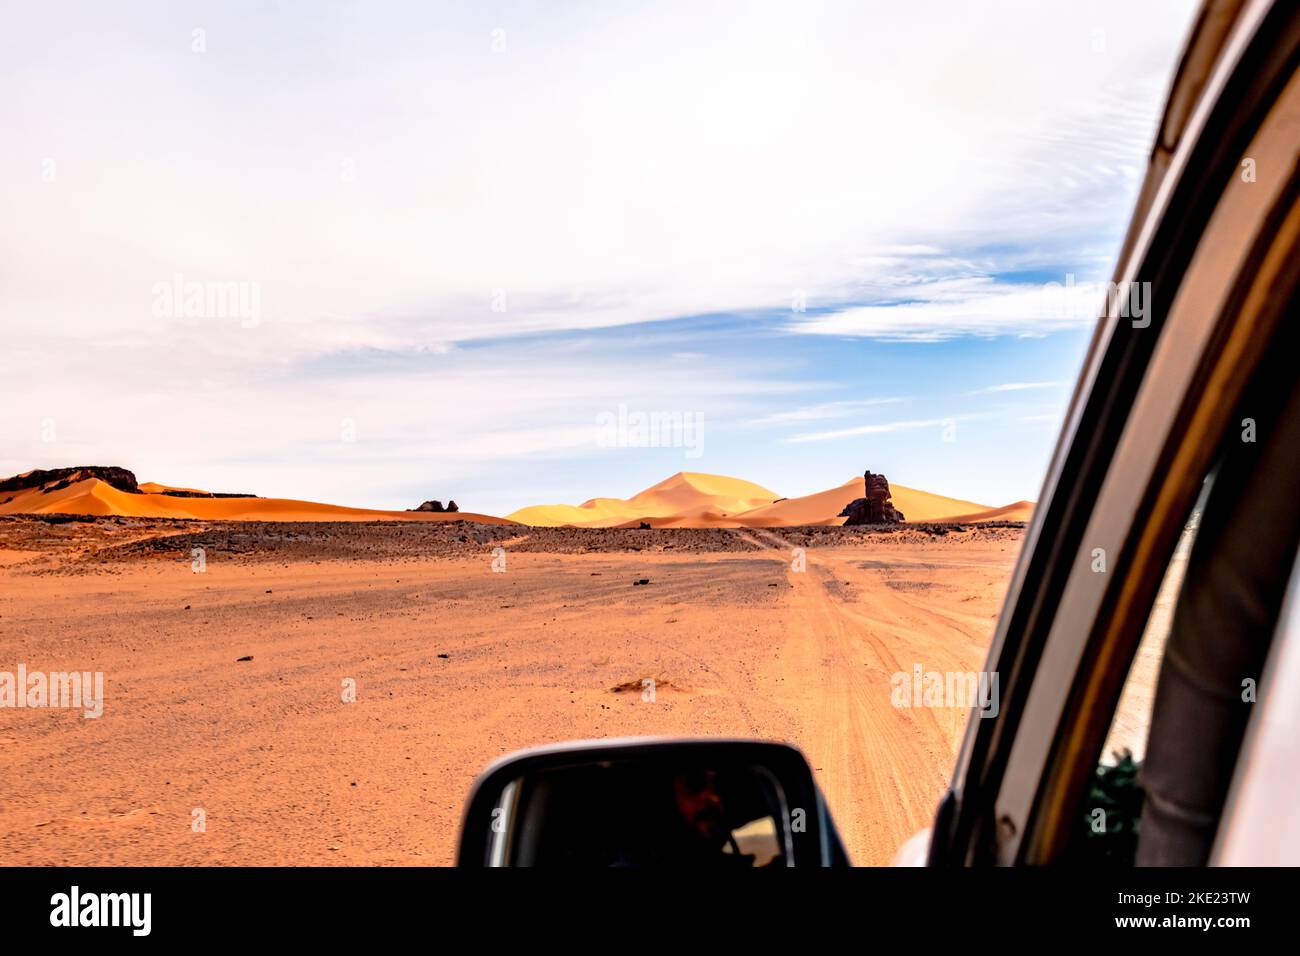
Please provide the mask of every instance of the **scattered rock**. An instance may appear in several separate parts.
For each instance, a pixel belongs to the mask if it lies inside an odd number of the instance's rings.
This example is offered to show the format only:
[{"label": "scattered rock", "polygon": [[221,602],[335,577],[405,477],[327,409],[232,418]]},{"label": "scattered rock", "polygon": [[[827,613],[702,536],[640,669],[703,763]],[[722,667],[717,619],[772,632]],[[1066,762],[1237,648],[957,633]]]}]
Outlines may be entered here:
[{"label": "scattered rock", "polygon": [[237,659],[237,662],[249,662],[253,660],[253,655],[247,655]]},{"label": "scattered rock", "polygon": [[[512,553],[597,555],[649,551],[665,555],[700,555],[767,551],[768,546],[735,529],[717,528],[612,528],[532,527],[522,534],[518,526],[477,524],[449,514],[439,521],[286,522],[221,521],[37,514],[33,515],[0,515],[0,549],[30,550],[48,558],[67,558],[59,564],[34,571],[40,574],[96,574],[124,564],[169,559],[190,566],[193,548],[204,547],[210,560],[218,553],[250,566],[312,562],[477,557],[494,546],[508,543]],[[954,524],[915,521],[904,524],[850,526],[816,525],[773,529],[791,548],[886,547],[949,538],[1014,549],[1023,538],[1025,523],[1008,521]],[[337,607],[336,616],[352,617]],[[605,572],[589,571],[589,576],[600,576]]]}]

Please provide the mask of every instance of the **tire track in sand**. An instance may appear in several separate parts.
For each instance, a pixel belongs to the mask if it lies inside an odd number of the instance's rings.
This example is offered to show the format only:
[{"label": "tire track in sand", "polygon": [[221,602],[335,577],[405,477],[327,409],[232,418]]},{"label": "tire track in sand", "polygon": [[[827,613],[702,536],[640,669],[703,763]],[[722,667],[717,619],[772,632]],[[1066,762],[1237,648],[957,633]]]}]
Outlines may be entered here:
[{"label": "tire track in sand", "polygon": [[[951,619],[890,588],[879,574],[864,575],[831,555],[805,550],[806,571],[796,571],[790,558],[794,546],[769,530],[747,529],[736,534],[786,563],[790,589],[788,639],[768,686],[791,688],[783,704],[798,717],[799,741],[811,762],[854,864],[885,865],[908,836],[928,826],[952,768],[954,751],[951,728],[943,727],[930,708],[896,708],[890,703],[891,675],[910,670],[912,663],[951,659],[941,645],[955,627]],[[856,608],[837,596],[837,582],[851,580],[858,591]]]}]

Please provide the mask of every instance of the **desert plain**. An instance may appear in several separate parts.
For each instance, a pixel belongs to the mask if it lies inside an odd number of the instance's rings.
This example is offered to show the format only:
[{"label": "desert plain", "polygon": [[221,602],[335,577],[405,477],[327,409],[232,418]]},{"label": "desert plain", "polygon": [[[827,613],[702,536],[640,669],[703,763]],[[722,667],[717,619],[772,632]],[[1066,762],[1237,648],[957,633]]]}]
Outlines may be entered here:
[{"label": "desert plain", "polygon": [[103,717],[56,709],[0,709],[0,864],[450,864],[463,801],[475,775],[504,752],[556,740],[650,734],[755,737],[793,742],[809,757],[855,864],[884,864],[911,833],[927,825],[953,765],[967,710],[892,707],[889,678],[918,664],[936,671],[979,671],[1023,531],[1014,526],[879,530],[830,527],[767,530],[525,528],[464,522],[208,522],[130,518],[0,517],[0,660],[25,662],[30,669],[103,671]]},{"label": "desert plain", "polygon": [[1029,502],[994,508],[896,486],[892,495],[907,524],[847,527],[841,511],[862,492],[863,478],[803,498],[781,498],[764,487],[724,476],[681,473],[628,498],[529,507],[504,518],[470,512],[373,510],[140,483],[125,469],[92,467],[28,473],[0,483],[0,671],[102,673],[102,715],[61,707],[0,707],[0,864],[147,865],[452,864],[463,803],[477,773],[513,750],[562,740],[649,735],[762,738],[794,743],[808,756],[854,864],[885,864],[908,837],[928,825],[952,770],[969,706],[900,707],[893,693],[897,675],[979,672],[1023,536]]}]

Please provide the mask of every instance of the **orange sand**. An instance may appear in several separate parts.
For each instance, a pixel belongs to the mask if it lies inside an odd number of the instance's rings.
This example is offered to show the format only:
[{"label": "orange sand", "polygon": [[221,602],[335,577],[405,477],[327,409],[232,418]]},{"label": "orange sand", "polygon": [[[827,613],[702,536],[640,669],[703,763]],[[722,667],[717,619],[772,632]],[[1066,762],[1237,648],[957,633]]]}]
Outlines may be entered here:
[{"label": "orange sand", "polygon": [[[179,489],[154,483],[141,483],[142,494],[129,494],[93,477],[45,494],[40,488],[22,490],[0,505],[0,514],[54,513],[218,520],[326,521],[331,520],[405,520],[442,521],[462,519],[491,523],[515,523],[545,527],[635,527],[644,521],[655,527],[704,527],[751,528],[844,524],[840,512],[863,493],[863,478],[856,476],[834,488],[802,497],[782,499],[770,489],[741,479],[702,473],[680,472],[626,499],[603,497],[591,499],[580,505],[555,504],[528,506],[503,519],[471,512],[441,513],[363,509],[293,499],[176,497],[162,492]],[[893,502],[910,522],[951,521],[970,523],[998,520],[1027,521],[1032,516],[1033,502],[1021,501],[997,508],[891,484]]]},{"label": "orange sand", "polygon": [[[864,494],[863,480],[859,475],[832,489],[802,497],[777,500],[779,496],[766,488],[738,479],[709,474],[681,472],[625,500],[616,498],[596,498],[577,506],[561,504],[531,506],[512,513],[507,518],[530,526],[618,527],[646,522],[655,527],[776,527],[804,525],[841,525],[846,520],[838,515],[846,505]],[[969,523],[994,520],[1026,521],[1032,514],[1033,503],[1023,501],[998,508],[938,495],[891,483],[892,500],[908,521],[959,521]]]},{"label": "orange sand", "polygon": [[332,521],[415,520],[444,521],[462,519],[493,524],[508,523],[505,519],[468,512],[443,513],[392,511],[356,508],[289,499],[265,498],[204,498],[171,496],[159,493],[168,487],[152,483],[141,483],[140,488],[151,493],[130,494],[96,478],[87,478],[46,494],[38,487],[13,493],[13,499],[0,506],[0,514],[79,514],[161,518],[190,518],[210,520]]},{"label": "orange sand", "polygon": [[[539,554],[511,551],[506,573],[494,573],[492,553],[449,559],[258,562],[215,552],[201,575],[187,561],[141,560],[80,574],[30,572],[22,559],[0,564],[0,667],[99,670],[105,674],[104,711],[98,720],[59,710],[0,710],[0,864],[194,865],[449,864],[470,782],[490,761],[516,748],[569,739],[649,734],[752,737],[792,741],[809,757],[855,864],[885,864],[908,836],[929,824],[952,769],[967,714],[964,709],[898,709],[891,704],[891,675],[919,665],[938,671],[979,670],[1019,544],[1019,533],[949,535],[910,543],[894,537],[853,547],[810,548],[800,572],[778,531],[733,531],[763,546],[758,552]],[[611,688],[648,677],[659,684],[653,703]],[[344,679],[355,680],[355,703],[341,698]],[[206,813],[206,831],[191,828],[196,807]]]}]

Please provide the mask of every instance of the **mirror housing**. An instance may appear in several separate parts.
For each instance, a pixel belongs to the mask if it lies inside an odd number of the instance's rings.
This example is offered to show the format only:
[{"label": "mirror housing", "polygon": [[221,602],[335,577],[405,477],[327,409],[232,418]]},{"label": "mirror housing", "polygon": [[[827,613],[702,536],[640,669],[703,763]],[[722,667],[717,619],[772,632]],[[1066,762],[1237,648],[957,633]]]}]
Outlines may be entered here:
[{"label": "mirror housing", "polygon": [[747,740],[715,739],[629,738],[572,742],[524,750],[495,761],[473,784],[462,821],[457,864],[463,867],[515,866],[729,868],[848,865],[847,857],[806,759],[797,748],[785,744]]}]

